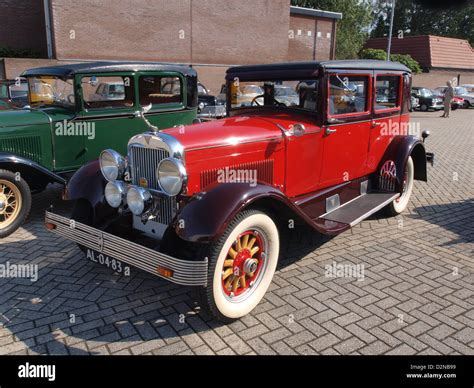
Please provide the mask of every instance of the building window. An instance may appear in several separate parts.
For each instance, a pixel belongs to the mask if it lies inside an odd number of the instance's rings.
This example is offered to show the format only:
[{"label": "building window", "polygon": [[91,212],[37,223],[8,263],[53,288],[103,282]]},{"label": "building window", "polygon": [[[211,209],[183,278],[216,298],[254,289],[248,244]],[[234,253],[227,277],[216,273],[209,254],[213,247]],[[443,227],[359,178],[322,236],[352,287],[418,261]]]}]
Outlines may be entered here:
[{"label": "building window", "polygon": [[139,79],[139,100],[141,105],[144,106],[151,104],[155,105],[173,103],[183,103],[183,85],[181,79],[177,77],[147,76],[141,76]]},{"label": "building window", "polygon": [[368,112],[368,102],[367,93],[369,80],[369,76],[357,76],[340,74],[330,76],[329,99],[329,112],[331,116],[351,114]]},{"label": "building window", "polygon": [[377,76],[376,81],[376,91],[375,110],[380,110],[398,108],[400,105],[400,81],[401,77],[397,76]]}]

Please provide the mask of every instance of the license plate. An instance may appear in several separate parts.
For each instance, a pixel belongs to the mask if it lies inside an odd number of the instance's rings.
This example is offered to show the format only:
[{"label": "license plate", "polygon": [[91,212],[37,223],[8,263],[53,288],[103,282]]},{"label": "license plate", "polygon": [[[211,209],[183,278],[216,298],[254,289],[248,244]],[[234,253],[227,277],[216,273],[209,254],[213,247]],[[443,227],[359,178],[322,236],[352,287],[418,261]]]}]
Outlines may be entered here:
[{"label": "license plate", "polygon": [[109,268],[118,273],[126,275],[130,275],[130,267],[126,265],[122,262],[116,259],[110,257],[101,253],[95,251],[91,249],[87,249],[86,255],[87,259],[95,263],[100,264]]}]

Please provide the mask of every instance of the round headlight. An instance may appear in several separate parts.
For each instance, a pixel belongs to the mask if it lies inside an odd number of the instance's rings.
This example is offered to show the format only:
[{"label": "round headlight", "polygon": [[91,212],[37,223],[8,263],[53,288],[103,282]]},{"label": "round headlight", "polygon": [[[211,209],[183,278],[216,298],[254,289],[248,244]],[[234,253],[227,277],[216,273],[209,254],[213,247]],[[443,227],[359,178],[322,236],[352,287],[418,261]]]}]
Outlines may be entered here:
[{"label": "round headlight", "polygon": [[105,188],[105,197],[107,202],[110,206],[114,208],[118,208],[122,204],[123,196],[126,190],[124,182],[108,182]]},{"label": "round headlight", "polygon": [[186,182],[187,178],[186,170],[181,161],[174,158],[168,158],[162,160],[159,164],[157,170],[157,177],[160,187],[167,195],[171,196],[175,196],[179,194],[183,188]]},{"label": "round headlight", "polygon": [[114,181],[121,178],[123,175],[126,167],[126,163],[124,158],[120,154],[113,150],[109,150],[102,151],[99,159],[101,171],[104,177],[109,181]]},{"label": "round headlight", "polygon": [[200,102],[198,105],[199,110],[200,110],[204,109],[205,105],[203,102]]},{"label": "round headlight", "polygon": [[133,186],[129,188],[127,194],[127,203],[130,210],[134,215],[140,216],[145,210],[145,206],[147,202],[151,199],[151,194],[146,189],[139,187]]}]

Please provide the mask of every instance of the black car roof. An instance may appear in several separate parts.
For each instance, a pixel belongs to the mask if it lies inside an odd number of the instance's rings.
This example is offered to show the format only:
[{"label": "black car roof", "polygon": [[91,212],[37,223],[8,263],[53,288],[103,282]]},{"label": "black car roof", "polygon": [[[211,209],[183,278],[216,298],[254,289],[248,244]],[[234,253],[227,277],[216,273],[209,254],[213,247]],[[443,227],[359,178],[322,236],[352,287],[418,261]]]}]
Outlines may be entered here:
[{"label": "black car roof", "polygon": [[373,60],[336,60],[332,61],[323,61],[291,62],[272,64],[264,64],[232,67],[227,70],[226,79],[233,80],[236,76],[240,79],[252,79],[265,78],[284,79],[284,77],[291,77],[288,79],[298,79],[311,78],[316,76],[320,70],[332,69],[351,70],[380,70],[399,71],[411,73],[411,70],[403,64],[397,62]]},{"label": "black car roof", "polygon": [[130,71],[173,71],[181,73],[185,75],[193,76],[197,75],[196,71],[191,67],[187,65],[182,65],[166,63],[152,62],[110,62],[102,61],[100,62],[91,62],[79,63],[29,69],[23,72],[22,76],[44,75],[57,76],[63,78],[70,77],[76,74],[90,73]]}]

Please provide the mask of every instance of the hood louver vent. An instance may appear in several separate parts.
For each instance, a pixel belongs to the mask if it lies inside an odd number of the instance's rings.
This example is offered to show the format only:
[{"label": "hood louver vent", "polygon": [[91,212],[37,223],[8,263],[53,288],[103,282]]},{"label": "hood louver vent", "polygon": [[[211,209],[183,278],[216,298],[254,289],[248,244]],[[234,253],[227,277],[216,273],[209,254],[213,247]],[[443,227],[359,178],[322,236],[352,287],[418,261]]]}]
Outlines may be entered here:
[{"label": "hood louver vent", "polygon": [[273,184],[273,160],[262,160],[264,161],[259,161],[229,166],[203,171],[200,178],[201,190],[203,190],[209,186],[219,181],[219,175],[232,175],[232,172],[244,172],[243,176],[246,176],[245,172],[253,172],[253,176],[259,181],[269,184]]},{"label": "hood louver vent", "polygon": [[10,153],[19,156],[21,156],[41,164],[42,160],[41,145],[41,141],[40,136],[36,136],[11,136],[4,138],[0,138],[0,151]]}]

